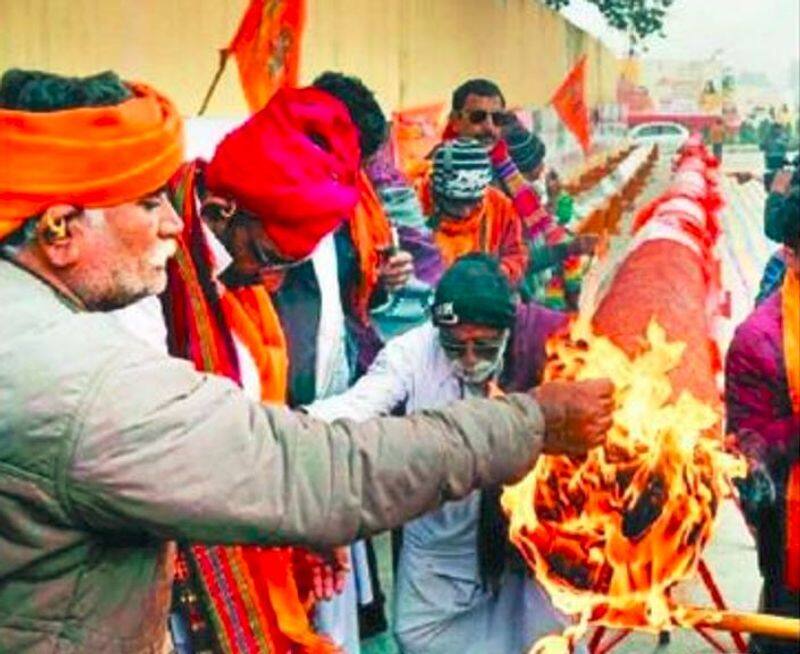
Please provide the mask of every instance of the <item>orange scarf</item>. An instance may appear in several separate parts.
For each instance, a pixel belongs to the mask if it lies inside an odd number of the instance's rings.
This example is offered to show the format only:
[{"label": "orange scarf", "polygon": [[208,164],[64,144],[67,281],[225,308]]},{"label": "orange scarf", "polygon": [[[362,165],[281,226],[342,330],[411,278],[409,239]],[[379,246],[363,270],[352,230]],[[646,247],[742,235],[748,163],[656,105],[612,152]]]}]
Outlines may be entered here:
[{"label": "orange scarf", "polygon": [[800,413],[800,278],[795,270],[791,268],[787,268],[781,292],[783,341],[784,360],[792,406],[795,413]]},{"label": "orange scarf", "polygon": [[[328,639],[314,632],[309,620],[306,606],[302,600],[296,582],[292,548],[235,547],[237,558],[244,563],[253,581],[251,590],[259,599],[259,605],[265,622],[261,626],[269,632],[269,640],[277,652],[297,651],[306,654],[332,654],[339,651]],[[228,289],[223,295],[221,302],[226,321],[251,354],[259,372],[262,401],[268,403],[285,403],[288,374],[288,357],[284,333],[268,292],[262,285]]]},{"label": "orange scarf", "polygon": [[[793,413],[800,414],[800,278],[793,268],[787,268],[781,292],[783,344],[784,360]],[[796,593],[800,588],[800,461],[795,461],[791,468],[787,485],[786,514],[785,584]],[[790,442],[790,447],[798,445]]]},{"label": "orange scarf", "polygon": [[145,84],[131,83],[130,87],[135,96],[117,105],[48,112],[32,112],[0,109],[0,150],[3,160],[0,166],[0,240],[17,229],[29,218],[39,214],[53,204],[66,203],[81,207],[108,207],[134,200],[160,188],[180,166],[183,155],[183,136],[182,121],[175,106],[166,98]]},{"label": "orange scarf", "polygon": [[[451,265],[457,258],[472,252],[483,252],[499,257],[503,246],[503,232],[506,228],[509,220],[518,220],[511,203],[502,192],[497,189],[490,187],[479,205],[465,219],[456,219],[445,216],[440,217],[438,223],[434,225],[434,240],[447,266]],[[433,198],[423,196],[423,201],[430,205]]]},{"label": "orange scarf", "polygon": [[356,316],[365,323],[368,321],[368,310],[370,299],[378,283],[381,258],[380,249],[392,246],[392,236],[391,227],[380,200],[372,184],[363,170],[360,170],[357,179],[358,200],[350,224],[350,233],[357,255],[359,267],[359,282],[354,299]]},{"label": "orange scarf", "polygon": [[434,240],[448,268],[458,258],[468,253],[475,252],[488,252],[490,247],[489,236],[491,219],[490,214],[487,210],[487,200],[485,199],[466,217],[462,219],[442,217],[434,229]]},{"label": "orange scarf", "polygon": [[285,403],[288,369],[288,357],[284,333],[268,292],[263,286],[247,286],[225,291],[221,299],[221,305],[227,321],[236,335],[243,343],[253,358],[259,373],[262,401],[269,403]]}]

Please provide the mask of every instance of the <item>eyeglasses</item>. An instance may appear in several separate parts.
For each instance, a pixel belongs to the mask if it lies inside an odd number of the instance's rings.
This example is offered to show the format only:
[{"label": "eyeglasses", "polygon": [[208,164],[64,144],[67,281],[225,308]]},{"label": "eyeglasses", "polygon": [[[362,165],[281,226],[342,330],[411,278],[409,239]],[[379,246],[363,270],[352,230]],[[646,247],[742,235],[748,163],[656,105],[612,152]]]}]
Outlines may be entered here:
[{"label": "eyeglasses", "polygon": [[484,110],[478,109],[463,112],[472,124],[478,125],[485,122],[490,117],[494,125],[500,127],[507,126],[512,122],[513,118],[512,114],[506,111],[495,111],[491,112]]},{"label": "eyeglasses", "polygon": [[467,340],[463,341],[452,337],[440,331],[440,343],[446,354],[452,358],[457,358],[463,356],[468,350],[471,344],[472,351],[477,358],[488,360],[494,359],[505,344],[505,337],[498,339],[485,339]]}]

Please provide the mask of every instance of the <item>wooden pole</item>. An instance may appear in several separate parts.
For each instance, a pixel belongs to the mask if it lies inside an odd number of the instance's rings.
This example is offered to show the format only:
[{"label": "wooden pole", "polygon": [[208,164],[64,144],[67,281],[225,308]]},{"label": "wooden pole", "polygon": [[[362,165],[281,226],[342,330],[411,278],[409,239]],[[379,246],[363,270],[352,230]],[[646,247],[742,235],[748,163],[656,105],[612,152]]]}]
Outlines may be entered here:
[{"label": "wooden pole", "polygon": [[225,69],[228,58],[230,53],[228,49],[221,49],[219,52],[219,60],[218,67],[208,89],[198,112],[198,116],[202,116],[205,112],[215,91],[218,84]]},{"label": "wooden pole", "polygon": [[686,606],[684,616],[679,626],[687,628],[702,627],[724,631],[755,634],[766,636],[778,639],[795,641],[800,643],[800,619],[766,614],[721,610],[692,606]]}]

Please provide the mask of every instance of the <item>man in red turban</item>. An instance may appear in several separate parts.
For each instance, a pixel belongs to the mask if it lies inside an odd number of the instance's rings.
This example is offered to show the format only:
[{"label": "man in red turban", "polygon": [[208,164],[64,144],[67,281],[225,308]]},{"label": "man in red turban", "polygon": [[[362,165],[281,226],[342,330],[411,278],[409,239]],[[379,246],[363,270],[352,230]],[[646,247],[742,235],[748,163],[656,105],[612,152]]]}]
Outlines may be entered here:
[{"label": "man in red turban", "polygon": [[[231,377],[254,399],[281,404],[286,401],[288,358],[283,330],[264,282],[268,277],[280,279],[285,270],[308,257],[322,238],[350,219],[358,198],[356,183],[360,158],[357,133],[343,104],[314,89],[283,89],[267,105],[224,138],[209,162],[199,160],[187,165],[173,183],[173,193],[185,223],[180,252],[171,266],[169,292],[162,297],[171,354],[192,360],[198,369]],[[183,551],[187,564],[179,578],[183,613],[188,618],[196,647],[204,645],[203,626],[213,627],[213,638],[224,651],[238,651],[237,633],[249,633],[266,643],[252,652],[292,651],[314,653],[332,651],[332,644],[314,633],[306,612],[307,583],[326,565],[302,549],[192,546]],[[226,568],[238,570],[237,575],[226,575]]]}]

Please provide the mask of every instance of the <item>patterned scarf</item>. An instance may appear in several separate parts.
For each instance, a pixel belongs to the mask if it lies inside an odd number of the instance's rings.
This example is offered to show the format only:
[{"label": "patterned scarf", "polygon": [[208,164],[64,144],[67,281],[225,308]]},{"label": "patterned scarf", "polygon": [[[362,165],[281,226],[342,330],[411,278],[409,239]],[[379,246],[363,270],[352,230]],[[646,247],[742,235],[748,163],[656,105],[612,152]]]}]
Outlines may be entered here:
[{"label": "patterned scarf", "polygon": [[[179,603],[189,618],[195,644],[215,644],[215,650],[228,654],[330,654],[338,651],[328,640],[314,633],[308,620],[307,608],[301,600],[294,577],[292,548],[274,548],[181,544],[176,570],[176,592]],[[195,201],[196,165],[190,163],[173,183],[173,196],[183,213],[184,231],[179,252],[170,271],[170,282],[164,302],[171,354],[192,361],[198,370],[226,376],[242,384],[233,339],[234,332],[251,353],[258,368],[263,401],[283,402],[285,398],[287,362],[284,338],[267,292],[261,287],[221,293],[213,274],[212,257],[203,235]]]}]

